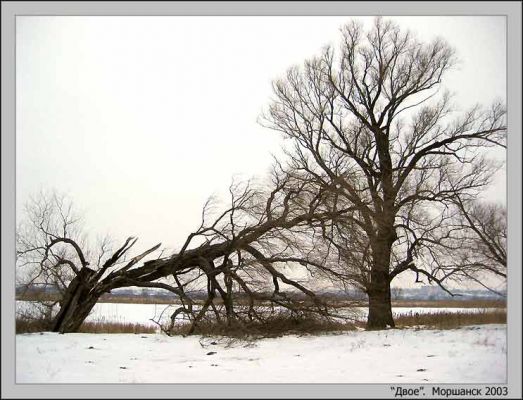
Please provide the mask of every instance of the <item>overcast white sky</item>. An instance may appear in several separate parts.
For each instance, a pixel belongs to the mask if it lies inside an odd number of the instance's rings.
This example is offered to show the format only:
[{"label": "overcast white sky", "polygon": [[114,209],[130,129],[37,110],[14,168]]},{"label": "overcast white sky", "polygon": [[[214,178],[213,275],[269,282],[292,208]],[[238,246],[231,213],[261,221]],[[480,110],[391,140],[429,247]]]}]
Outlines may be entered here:
[{"label": "overcast white sky", "polygon": [[[202,206],[208,196],[227,189],[233,175],[264,175],[271,163],[270,153],[277,153],[281,143],[278,134],[258,125],[256,119],[271,97],[271,80],[281,76],[288,67],[318,53],[324,44],[338,44],[340,27],[352,17],[17,17],[16,99],[17,175],[17,214],[28,197],[41,189],[54,189],[68,194],[85,216],[87,230],[97,234],[109,234],[119,240],[131,235],[140,236],[141,248],[160,242],[169,247],[178,247],[198,225]],[[446,85],[456,93],[455,102],[465,108],[477,102],[487,104],[497,98],[506,99],[506,45],[504,17],[476,17],[393,17],[401,26],[415,31],[420,38],[429,40],[437,35],[444,37],[454,46],[462,63],[447,76]],[[500,174],[495,186],[488,194],[488,198],[505,200],[505,177]],[[374,18],[359,17],[367,24]]]}]

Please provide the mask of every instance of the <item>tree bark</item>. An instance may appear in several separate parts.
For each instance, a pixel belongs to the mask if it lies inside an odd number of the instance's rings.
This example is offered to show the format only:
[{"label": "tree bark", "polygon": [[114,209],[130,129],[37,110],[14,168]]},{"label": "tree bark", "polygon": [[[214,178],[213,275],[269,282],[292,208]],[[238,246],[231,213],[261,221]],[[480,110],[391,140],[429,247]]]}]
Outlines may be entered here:
[{"label": "tree bark", "polygon": [[386,273],[381,272],[379,273],[372,273],[372,281],[373,279],[372,288],[368,291],[369,303],[369,312],[367,322],[367,330],[378,330],[387,328],[387,326],[391,327],[395,327],[392,313],[390,289],[390,281]]},{"label": "tree bark", "polygon": [[379,236],[381,236],[374,248],[374,264],[371,270],[371,279],[370,286],[367,291],[369,299],[369,312],[367,322],[367,330],[375,330],[386,329],[388,326],[393,328],[395,325],[392,314],[390,283],[391,281],[389,271],[389,267],[391,255],[391,246],[395,239],[395,232],[388,232]]},{"label": "tree bark", "polygon": [[91,282],[90,279],[96,272],[92,269],[85,267],[80,270],[78,275],[72,280],[65,293],[61,303],[61,307],[54,321],[52,331],[62,333],[77,332],[84,321],[91,311],[101,294],[91,292],[95,282]]}]

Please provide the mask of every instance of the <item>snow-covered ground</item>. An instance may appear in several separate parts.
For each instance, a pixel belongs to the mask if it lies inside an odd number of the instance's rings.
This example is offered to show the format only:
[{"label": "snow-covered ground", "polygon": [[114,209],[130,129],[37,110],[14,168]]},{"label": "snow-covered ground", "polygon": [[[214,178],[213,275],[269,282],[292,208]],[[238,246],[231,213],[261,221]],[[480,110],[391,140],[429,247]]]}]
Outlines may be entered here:
[{"label": "snow-covered ground", "polygon": [[255,342],[232,341],[221,338],[181,337],[169,337],[159,334],[71,334],[41,333],[16,335],[16,383],[277,383],[504,383],[506,379],[506,325],[482,325],[450,330],[414,330],[356,331],[339,334],[307,336],[290,336],[260,340]]}]

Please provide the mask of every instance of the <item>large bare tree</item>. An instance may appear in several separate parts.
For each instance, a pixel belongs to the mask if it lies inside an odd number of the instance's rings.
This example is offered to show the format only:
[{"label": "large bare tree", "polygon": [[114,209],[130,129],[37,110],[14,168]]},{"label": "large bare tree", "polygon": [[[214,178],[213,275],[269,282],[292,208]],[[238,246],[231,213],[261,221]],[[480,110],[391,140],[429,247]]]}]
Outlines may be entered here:
[{"label": "large bare tree", "polygon": [[261,118],[262,124],[278,131],[290,140],[291,146],[287,148],[290,168],[312,178],[318,185],[333,194],[328,198],[334,209],[347,209],[351,211],[328,221],[318,228],[329,245],[336,248],[354,282],[365,290],[369,299],[368,329],[379,329],[394,325],[391,309],[390,284],[395,277],[410,270],[419,278],[425,278],[440,285],[457,274],[456,265],[446,265],[440,258],[455,249],[457,233],[451,222],[456,217],[449,207],[457,196],[475,196],[485,188],[496,168],[483,155],[486,146],[504,146],[505,128],[505,108],[497,102],[487,109],[477,106],[461,114],[452,109],[450,95],[440,93],[442,80],[455,61],[453,49],[441,38],[425,44],[392,22],[377,18],[367,33],[359,23],[351,22],[342,28],[342,43],[338,52],[327,46],[320,55],[306,61],[303,66],[290,68],[285,77],[274,82],[274,100]]}]

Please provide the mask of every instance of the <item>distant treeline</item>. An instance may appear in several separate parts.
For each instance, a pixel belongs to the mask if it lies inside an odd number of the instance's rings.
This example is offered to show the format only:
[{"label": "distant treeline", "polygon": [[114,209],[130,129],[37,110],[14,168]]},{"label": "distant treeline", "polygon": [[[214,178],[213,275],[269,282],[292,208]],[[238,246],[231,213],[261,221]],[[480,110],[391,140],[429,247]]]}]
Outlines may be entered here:
[{"label": "distant treeline", "polygon": [[[392,296],[393,300],[458,300],[492,299],[497,300],[505,298],[506,292],[502,290],[501,295],[487,290],[457,289],[453,291],[454,297],[436,286],[431,286],[426,285],[416,288],[397,288],[392,291]],[[101,297],[104,299],[112,299],[127,298],[157,300],[162,303],[174,300],[178,297],[167,291],[159,289],[141,288],[127,288],[115,290]],[[21,300],[24,299],[56,299],[61,295],[55,286],[33,285],[28,287],[24,286],[20,286],[16,288],[16,298]],[[342,291],[326,290],[318,293],[323,299],[340,301],[347,300],[366,300],[366,294],[358,290],[348,290]],[[206,291],[195,291],[187,293],[193,300],[202,300],[206,299],[207,295]],[[292,292],[287,294],[288,296],[298,300],[306,297],[302,292]],[[245,297],[245,293],[238,293],[234,295],[238,299]]]}]

